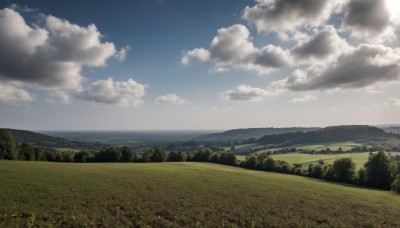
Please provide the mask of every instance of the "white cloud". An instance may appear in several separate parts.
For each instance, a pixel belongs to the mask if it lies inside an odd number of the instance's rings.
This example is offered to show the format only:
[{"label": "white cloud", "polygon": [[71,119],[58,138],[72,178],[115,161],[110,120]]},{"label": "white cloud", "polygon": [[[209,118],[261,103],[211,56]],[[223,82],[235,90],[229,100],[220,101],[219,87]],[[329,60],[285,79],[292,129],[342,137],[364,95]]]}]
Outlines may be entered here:
[{"label": "white cloud", "polygon": [[400,108],[400,99],[396,98],[391,98],[387,100],[384,104],[388,107],[396,108]]},{"label": "white cloud", "polygon": [[117,60],[121,62],[125,61],[127,53],[130,49],[130,46],[125,46],[127,47],[122,48],[118,51],[114,54],[116,55],[114,55]]},{"label": "white cloud", "polygon": [[141,105],[143,103],[142,98],[145,93],[145,89],[146,85],[141,84],[137,82],[132,79],[128,79],[127,81],[114,81],[111,77],[106,80],[99,80],[93,83],[86,89],[82,89],[77,91],[74,95],[75,98],[85,100],[97,104],[115,105],[120,107],[137,106]]},{"label": "white cloud", "polygon": [[191,57],[192,58],[196,58],[201,61],[204,62],[209,60],[210,59],[210,55],[209,51],[204,49],[205,48],[195,48],[195,49],[188,51],[184,51],[182,54],[181,64],[183,65],[187,65],[189,62]]},{"label": "white cloud", "polygon": [[15,104],[22,103],[26,103],[35,100],[35,96],[27,91],[23,89],[16,83],[6,82],[0,81],[0,104],[17,105]]},{"label": "white cloud", "polygon": [[313,65],[306,70],[297,70],[289,77],[280,81],[283,86],[288,89],[294,91],[321,90],[359,88],[363,88],[377,84],[388,83],[396,81],[400,78],[400,50],[378,45],[371,45],[363,44],[356,48],[342,54],[336,59],[332,61]]},{"label": "white cloud", "polygon": [[32,27],[28,25],[20,14],[12,9],[7,8],[0,11],[0,53],[0,77],[4,80],[20,81],[28,85],[32,85],[50,89],[61,88],[77,88],[83,80],[81,73],[81,69],[85,66],[94,67],[105,66],[106,60],[115,54],[115,48],[113,43],[105,42],[100,42],[101,35],[94,24],[85,27],[81,27],[68,21],[51,16],[45,17],[45,25],[42,27],[36,25]]},{"label": "white cloud", "polygon": [[215,68],[217,72],[225,71],[233,68],[238,69],[253,70],[261,74],[292,65],[292,60],[289,53],[281,48],[270,44],[259,49],[254,46],[251,40],[250,33],[244,25],[237,24],[227,28],[222,28],[218,30],[217,35],[213,39],[208,50],[201,48],[197,48],[183,53],[181,63],[185,65],[189,62],[190,58],[196,58],[202,61],[212,60],[216,64]]},{"label": "white cloud", "polygon": [[50,93],[48,98],[45,100],[50,103],[55,103],[70,104],[71,102],[71,98],[69,94],[65,91],[61,90],[58,90],[58,91]]},{"label": "white cloud", "polygon": [[371,104],[366,106],[362,106],[361,109],[362,111],[367,112],[379,112],[391,110],[395,109],[400,110],[400,99],[396,98],[390,98],[385,101],[385,102],[377,104],[378,103]]},{"label": "white cloud", "polygon": [[248,85],[239,85],[231,90],[225,91],[227,92],[222,93],[223,97],[228,100],[241,101],[258,101],[265,97],[269,95],[269,94],[266,90],[259,88],[252,87]]},{"label": "white cloud", "polygon": [[24,5],[24,6],[13,3],[13,4],[10,5],[9,8],[14,9],[12,10],[23,12],[25,13],[29,13],[38,11],[38,9],[27,7],[29,6]]},{"label": "white cloud", "polygon": [[374,42],[381,42],[396,39],[395,31],[395,27],[398,22],[400,10],[393,10],[389,7],[400,8],[398,1],[395,4],[393,0],[351,0],[344,8],[345,15],[342,24],[343,28],[351,32],[352,36],[360,38],[365,38]]},{"label": "white cloud", "polygon": [[166,95],[157,97],[156,99],[156,103],[159,104],[183,104],[188,103],[188,101],[184,99],[179,97],[178,95],[174,94],[168,94]]},{"label": "white cloud", "polygon": [[304,94],[304,95],[300,97],[296,97],[291,100],[291,103],[304,103],[312,101],[317,99],[319,98],[315,95],[311,94]]},{"label": "white cloud", "polygon": [[242,13],[242,18],[253,24],[254,24],[259,32],[272,32],[283,33],[305,27],[317,27],[327,21],[334,12],[338,11],[345,1],[343,0],[257,0],[255,5],[251,7],[247,6]]},{"label": "white cloud", "polygon": [[350,48],[347,42],[340,37],[339,36],[336,30],[332,25],[326,26],[319,32],[312,37],[304,41],[300,42],[291,50],[291,54],[295,56],[299,60],[308,60],[319,61],[324,60],[328,57],[332,56],[333,57],[338,57],[335,55],[345,52],[349,50]]}]

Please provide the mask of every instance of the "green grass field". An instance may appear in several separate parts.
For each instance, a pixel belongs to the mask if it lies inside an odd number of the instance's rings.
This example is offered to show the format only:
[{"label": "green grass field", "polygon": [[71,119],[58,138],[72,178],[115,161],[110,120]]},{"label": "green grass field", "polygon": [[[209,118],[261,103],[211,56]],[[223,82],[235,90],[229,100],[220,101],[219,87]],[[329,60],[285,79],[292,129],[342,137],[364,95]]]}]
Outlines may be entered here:
[{"label": "green grass field", "polygon": [[[364,145],[362,144],[350,141],[344,141],[342,142],[329,143],[315,144],[308,144],[304,145],[304,144],[299,145],[295,145],[288,147],[279,147],[262,150],[257,151],[257,153],[261,153],[263,152],[279,150],[287,148],[295,148],[298,150],[310,151],[314,150],[316,151],[325,150],[329,148],[331,150],[336,151],[340,148],[344,151],[349,151],[353,148]],[[251,147],[253,148],[260,148],[260,145],[256,146]]]},{"label": "green grass field", "polygon": [[[281,160],[286,161],[289,163],[298,163],[303,164],[303,168],[307,168],[309,164],[314,163],[312,164],[316,164],[318,160],[322,160],[327,164],[333,164],[334,161],[339,158],[346,158],[350,157],[356,165],[356,169],[363,167],[363,165],[367,162],[369,154],[369,152],[364,152],[362,153],[353,153],[331,154],[312,154],[314,155],[308,154],[294,153],[284,154],[272,155],[272,158],[276,160]],[[392,152],[391,155],[400,154],[400,152]]]},{"label": "green grass field", "polygon": [[278,226],[282,227],[295,226],[400,226],[400,196],[392,192],[367,189],[297,176],[249,170],[239,168],[207,163],[148,163],[144,164],[130,163],[87,164],[67,163],[0,161],[0,227],[57,226],[71,227],[90,226],[133,226],[137,225],[164,226],[211,226],[215,227],[230,226],[248,227],[253,226]]}]

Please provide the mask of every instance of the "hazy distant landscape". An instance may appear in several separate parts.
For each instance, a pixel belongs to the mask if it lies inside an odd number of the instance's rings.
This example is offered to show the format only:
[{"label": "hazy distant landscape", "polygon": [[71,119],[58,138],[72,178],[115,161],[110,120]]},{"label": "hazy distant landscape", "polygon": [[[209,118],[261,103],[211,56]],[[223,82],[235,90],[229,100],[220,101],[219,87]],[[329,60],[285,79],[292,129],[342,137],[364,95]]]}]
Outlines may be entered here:
[{"label": "hazy distant landscape", "polygon": [[27,0],[7,0],[0,3],[0,227],[293,227],[400,227],[400,0],[151,0],[110,2],[103,0],[69,1]]}]

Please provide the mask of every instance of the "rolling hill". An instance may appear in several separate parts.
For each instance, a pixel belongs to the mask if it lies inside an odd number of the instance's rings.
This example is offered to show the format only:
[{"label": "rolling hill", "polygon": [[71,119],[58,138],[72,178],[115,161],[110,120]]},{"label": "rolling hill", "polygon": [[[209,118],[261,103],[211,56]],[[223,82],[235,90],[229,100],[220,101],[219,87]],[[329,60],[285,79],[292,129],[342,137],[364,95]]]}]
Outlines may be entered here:
[{"label": "rolling hill", "polygon": [[34,132],[25,130],[9,129],[5,129],[10,131],[13,135],[16,142],[19,143],[26,143],[37,146],[41,147],[52,148],[59,148],[82,149],[98,149],[106,147],[108,145],[101,143],[90,143],[78,141],[68,140],[63,138],[50,136],[39,133]]},{"label": "rolling hill", "polygon": [[279,134],[291,132],[297,132],[301,131],[305,132],[315,130],[319,128],[310,128],[294,127],[289,128],[256,128],[238,129],[234,129],[226,131],[219,133],[207,134],[194,138],[194,140],[199,141],[226,141],[243,140],[247,140],[251,138],[257,139],[262,137],[262,136],[275,134]]},{"label": "rolling hill", "polygon": [[91,164],[0,161],[0,227],[178,227],[345,227],[400,227],[400,196],[391,192],[364,188],[291,175],[256,171],[214,164],[189,162],[183,163],[125,163]]},{"label": "rolling hill", "polygon": [[395,126],[391,127],[388,127],[382,128],[383,130],[389,133],[391,133],[400,134],[400,126]]},{"label": "rolling hill", "polygon": [[290,145],[301,144],[324,143],[331,142],[348,141],[361,142],[382,141],[390,139],[400,139],[400,135],[386,132],[380,128],[364,125],[347,125],[343,126],[335,126],[318,129],[313,131],[303,132],[292,132],[281,134],[268,135],[264,136],[258,140],[258,143],[263,144],[281,144]]}]

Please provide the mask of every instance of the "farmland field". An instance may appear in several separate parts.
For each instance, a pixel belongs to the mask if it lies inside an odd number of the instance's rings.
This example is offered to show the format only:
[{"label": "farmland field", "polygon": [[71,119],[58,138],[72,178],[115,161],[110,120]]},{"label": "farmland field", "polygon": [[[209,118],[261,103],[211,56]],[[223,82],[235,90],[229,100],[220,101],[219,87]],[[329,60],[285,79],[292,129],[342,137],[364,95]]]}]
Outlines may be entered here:
[{"label": "farmland field", "polygon": [[123,163],[89,164],[37,162],[22,162],[0,161],[0,227],[37,226],[129,226],[140,225],[163,226],[280,226],[315,226],[319,225],[332,226],[400,226],[400,196],[392,192],[375,190],[340,184],[296,176],[248,170],[232,167],[206,163]]},{"label": "farmland field", "polygon": [[[363,167],[363,165],[367,162],[369,154],[369,152],[365,152],[361,153],[352,153],[330,154],[312,154],[314,155],[308,154],[296,153],[282,154],[272,155],[272,158],[276,160],[282,160],[292,164],[294,163],[298,163],[303,164],[303,169],[311,163],[315,163],[316,164],[318,160],[323,160],[325,164],[333,164],[334,161],[339,158],[352,158],[353,161],[356,165],[356,169]],[[393,155],[400,154],[400,152],[392,152],[391,154]]]}]

